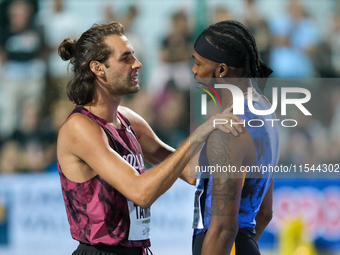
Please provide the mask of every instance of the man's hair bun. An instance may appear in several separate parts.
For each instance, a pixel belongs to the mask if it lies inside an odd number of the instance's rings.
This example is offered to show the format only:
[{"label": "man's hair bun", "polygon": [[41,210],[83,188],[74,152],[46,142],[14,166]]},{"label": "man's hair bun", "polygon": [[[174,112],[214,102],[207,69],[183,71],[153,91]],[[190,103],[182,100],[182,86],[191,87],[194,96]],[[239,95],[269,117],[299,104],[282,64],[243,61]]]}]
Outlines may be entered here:
[{"label": "man's hair bun", "polygon": [[61,58],[65,61],[69,60],[73,57],[74,57],[75,52],[75,48],[76,40],[72,40],[69,38],[67,38],[61,43],[58,49],[58,53]]}]

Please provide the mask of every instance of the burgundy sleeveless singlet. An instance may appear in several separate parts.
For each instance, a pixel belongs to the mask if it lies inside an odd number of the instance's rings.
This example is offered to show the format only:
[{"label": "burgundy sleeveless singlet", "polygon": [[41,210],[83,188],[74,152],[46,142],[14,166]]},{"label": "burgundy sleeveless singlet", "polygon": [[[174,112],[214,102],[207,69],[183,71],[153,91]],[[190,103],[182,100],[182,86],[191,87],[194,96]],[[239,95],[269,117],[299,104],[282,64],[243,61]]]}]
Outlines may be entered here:
[{"label": "burgundy sleeveless singlet", "polygon": [[[67,179],[58,162],[58,169],[60,177],[63,196],[72,237],[81,242],[93,245],[100,244],[112,245],[114,246],[121,245],[127,247],[150,247],[150,239],[129,241],[130,218],[127,198],[114,188],[98,175],[89,180],[82,183],[73,182]],[[140,173],[144,172],[144,167],[142,151],[134,130],[127,119],[122,114],[118,112],[118,116],[122,124],[122,129],[117,129],[103,119],[96,116],[82,106],[77,105],[70,116],[74,113],[80,113],[85,115],[100,125],[105,132],[109,139],[110,147],[118,153]],[[149,234],[149,228],[146,233]]]}]

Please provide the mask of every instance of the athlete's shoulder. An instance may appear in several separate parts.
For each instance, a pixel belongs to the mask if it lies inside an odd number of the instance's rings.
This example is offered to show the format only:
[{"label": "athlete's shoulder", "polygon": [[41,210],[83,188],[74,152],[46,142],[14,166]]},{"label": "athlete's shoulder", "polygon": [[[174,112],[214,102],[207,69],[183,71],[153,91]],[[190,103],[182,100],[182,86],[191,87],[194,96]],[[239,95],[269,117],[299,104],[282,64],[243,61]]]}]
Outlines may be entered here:
[{"label": "athlete's shoulder", "polygon": [[61,127],[61,129],[64,128],[76,127],[80,126],[84,124],[95,123],[89,117],[83,114],[79,113],[74,113],[68,117],[65,121]]},{"label": "athlete's shoulder", "polygon": [[101,132],[101,128],[100,128],[99,124],[94,121],[87,116],[83,114],[79,113],[74,113],[68,118],[67,118],[60,128],[58,136],[59,138],[64,137],[65,139],[69,139],[72,137],[87,136],[91,133],[96,132]]},{"label": "athlete's shoulder", "polygon": [[122,105],[118,106],[118,111],[123,115],[130,120],[130,118],[134,118],[137,114],[138,116],[138,114],[129,108],[125,106],[120,106]]},{"label": "athlete's shoulder", "polygon": [[138,114],[129,108],[124,106],[120,106],[119,105],[118,110],[122,115],[128,119],[130,123],[134,126],[134,124],[139,124],[137,123],[145,122],[145,120]]},{"label": "athlete's shoulder", "polygon": [[151,127],[149,125],[144,119],[144,118],[132,110],[128,108],[123,106],[119,106],[118,109],[119,112],[127,118],[132,126],[136,132],[137,136],[138,137],[143,134],[149,134],[153,132]]}]

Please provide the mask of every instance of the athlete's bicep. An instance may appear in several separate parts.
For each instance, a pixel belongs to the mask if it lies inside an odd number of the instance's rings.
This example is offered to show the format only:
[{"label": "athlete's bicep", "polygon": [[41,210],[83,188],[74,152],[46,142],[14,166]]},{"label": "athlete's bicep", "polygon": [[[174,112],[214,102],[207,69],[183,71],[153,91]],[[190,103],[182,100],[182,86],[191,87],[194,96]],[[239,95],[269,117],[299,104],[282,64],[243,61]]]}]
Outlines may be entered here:
[{"label": "athlete's bicep", "polygon": [[210,135],[207,142],[207,155],[211,169],[213,178],[211,210],[212,215],[221,216],[226,216],[230,218],[229,221],[237,219],[240,201],[242,186],[242,174],[239,170],[242,164],[243,157],[240,151],[238,138],[217,130]]},{"label": "athlete's bicep", "polygon": [[[73,157],[85,162],[89,168],[101,176],[107,182],[132,201],[136,200],[133,193],[136,186],[137,178],[140,174],[116,152],[110,147],[108,139],[105,133],[101,127],[87,117],[75,114],[69,118],[60,131],[58,141],[58,158],[62,169],[70,168],[65,159]],[[72,165],[75,169],[81,165]],[[72,169],[67,170],[72,171]]]},{"label": "athlete's bicep", "polygon": [[242,160],[238,146],[240,145],[238,138],[232,136],[219,131],[214,131],[209,137],[207,141],[207,155],[213,179],[212,183],[211,200],[211,221],[202,248],[202,254],[230,254],[238,229],[238,214],[240,205],[242,186],[242,178],[238,178],[240,173],[227,172],[223,171],[232,167],[240,168]]}]

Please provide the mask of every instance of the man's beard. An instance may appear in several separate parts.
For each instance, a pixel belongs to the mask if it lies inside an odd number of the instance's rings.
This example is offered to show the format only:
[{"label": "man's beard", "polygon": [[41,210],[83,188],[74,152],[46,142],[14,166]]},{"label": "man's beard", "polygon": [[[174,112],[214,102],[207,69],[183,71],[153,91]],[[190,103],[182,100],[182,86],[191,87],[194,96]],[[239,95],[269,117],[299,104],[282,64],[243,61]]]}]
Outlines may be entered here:
[{"label": "man's beard", "polygon": [[[215,79],[216,77],[215,72],[213,72],[211,76],[211,79]],[[208,98],[207,96],[207,100],[208,102],[212,100],[213,99],[209,96]],[[210,84],[210,86],[214,87],[214,86],[213,82],[209,82]]]},{"label": "man's beard", "polygon": [[116,96],[120,96],[137,93],[140,89],[140,88],[139,84],[133,87],[131,87],[128,80],[127,82],[125,77],[123,78],[118,78],[113,81],[112,84],[107,87],[108,90],[111,95]]}]

